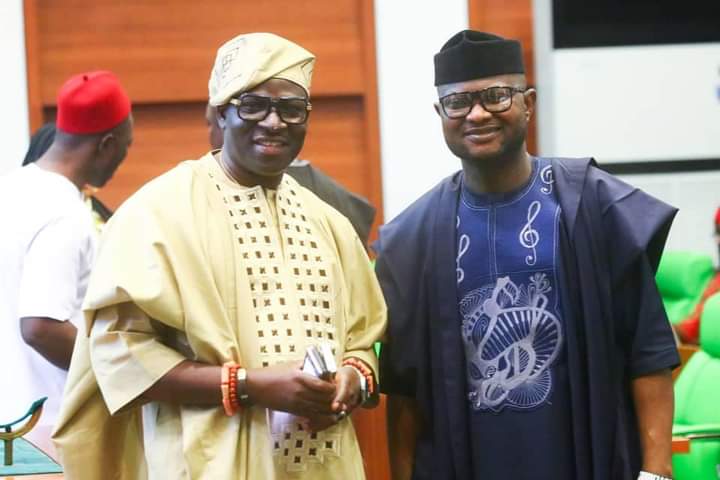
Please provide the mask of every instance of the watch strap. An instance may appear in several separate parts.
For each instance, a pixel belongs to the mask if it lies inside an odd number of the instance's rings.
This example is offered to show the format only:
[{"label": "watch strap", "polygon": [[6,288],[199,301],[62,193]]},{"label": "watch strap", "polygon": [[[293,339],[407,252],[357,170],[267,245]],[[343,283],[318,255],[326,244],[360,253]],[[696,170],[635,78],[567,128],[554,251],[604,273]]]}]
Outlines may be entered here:
[{"label": "watch strap", "polygon": [[638,480],[672,480],[672,478],[671,477],[667,477],[660,475],[653,474],[645,471],[641,471],[638,476]]}]

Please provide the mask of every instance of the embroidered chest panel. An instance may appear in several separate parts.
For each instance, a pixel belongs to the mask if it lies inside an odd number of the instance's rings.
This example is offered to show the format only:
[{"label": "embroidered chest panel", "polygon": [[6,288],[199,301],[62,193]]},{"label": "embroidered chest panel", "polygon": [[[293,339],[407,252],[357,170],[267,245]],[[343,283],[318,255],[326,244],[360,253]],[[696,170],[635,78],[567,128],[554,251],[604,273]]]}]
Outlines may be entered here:
[{"label": "embroidered chest panel", "polygon": [[324,252],[303,207],[295,186],[284,180],[276,192],[265,193],[261,187],[232,190],[218,183],[241,255],[240,263],[247,276],[252,296],[255,330],[260,356],[264,366],[303,358],[306,345],[328,341],[336,351],[338,345],[336,327],[333,320],[336,312],[334,284],[331,265],[324,257]]},{"label": "embroidered chest panel", "polygon": [[[307,217],[297,185],[284,177],[276,192],[259,188],[230,187],[220,182],[214,182],[224,201],[240,256],[238,263],[245,272],[249,282],[253,311],[252,330],[243,324],[243,334],[255,333],[258,353],[263,367],[285,362],[301,360],[308,345],[325,342],[330,344],[335,354],[339,348],[337,327],[335,322],[337,307],[332,265],[326,257],[328,250],[322,246],[312,224]],[[305,431],[295,417],[284,412],[268,411],[268,419],[276,462],[289,472],[304,472],[310,463],[323,463],[326,458],[340,456],[340,438],[338,425],[316,434]]]},{"label": "embroidered chest panel", "polygon": [[468,399],[473,410],[480,412],[499,412],[505,409],[528,410],[539,408],[546,404],[553,390],[553,365],[562,350],[564,332],[558,292],[558,244],[560,208],[553,190],[554,184],[550,167],[538,160],[534,174],[526,188],[511,197],[485,203],[480,196],[463,198],[458,210],[457,227],[457,275],[459,308],[462,320],[462,333],[467,361]]}]

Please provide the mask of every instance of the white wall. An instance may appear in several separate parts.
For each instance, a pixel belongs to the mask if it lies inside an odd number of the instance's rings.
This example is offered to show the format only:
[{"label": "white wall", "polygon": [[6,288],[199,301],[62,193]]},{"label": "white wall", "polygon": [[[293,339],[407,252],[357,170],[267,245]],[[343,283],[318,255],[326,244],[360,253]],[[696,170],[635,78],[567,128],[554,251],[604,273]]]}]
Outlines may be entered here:
[{"label": "white wall", "polygon": [[[551,98],[555,120],[547,144],[550,151],[561,151],[570,156],[582,155],[589,150],[602,162],[720,158],[720,104],[718,94],[720,86],[720,43],[561,49],[552,53],[554,75],[552,87],[556,94]],[[575,124],[583,127],[574,129]]]},{"label": "white wall", "polygon": [[3,61],[3,71],[2,88],[0,88],[0,145],[2,145],[2,155],[0,155],[0,175],[12,168],[21,164],[28,146],[29,132],[28,106],[26,72],[24,34],[24,21],[22,0],[1,0],[0,5],[0,49]]},{"label": "white wall", "polygon": [[569,48],[554,49],[553,40],[552,0],[533,0],[535,58],[537,67],[539,143],[541,152],[548,155],[585,156],[590,152],[600,162],[610,162],[720,158],[720,43]]},{"label": "white wall", "polygon": [[[538,89],[538,133],[540,154],[558,156],[595,156],[599,162],[707,158],[717,158],[720,154],[720,80],[718,76],[720,44],[669,46],[593,48],[553,50],[551,0],[533,0],[536,77]],[[704,252],[717,259],[717,251],[711,235],[715,209],[720,205],[720,170],[695,173],[664,173],[622,176],[624,180],[677,207],[679,211],[669,235],[667,250],[688,250]],[[628,95],[613,95],[625,85],[632,85],[634,108],[624,109],[621,104]],[[689,89],[683,92],[682,85],[690,85]],[[648,83],[645,78],[660,80]],[[669,103],[671,97],[681,101]]]},{"label": "white wall", "polygon": [[375,11],[382,169],[385,220],[389,221],[418,197],[447,175],[460,168],[460,161],[449,152],[443,138],[439,118],[434,111],[433,104],[437,98],[434,82],[433,56],[453,34],[468,27],[467,0],[444,0],[440,2],[416,2],[404,0],[375,0]]}]

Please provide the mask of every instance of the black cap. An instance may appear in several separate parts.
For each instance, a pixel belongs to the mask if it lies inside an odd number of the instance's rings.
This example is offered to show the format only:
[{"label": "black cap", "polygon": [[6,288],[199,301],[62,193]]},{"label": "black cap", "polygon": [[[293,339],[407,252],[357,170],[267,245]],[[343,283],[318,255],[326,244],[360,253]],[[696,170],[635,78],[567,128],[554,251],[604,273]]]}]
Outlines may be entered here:
[{"label": "black cap", "polygon": [[469,30],[464,30],[451,37],[434,57],[435,73],[435,86],[465,81],[498,75],[525,73],[522,54],[522,48],[520,42],[503,38],[493,34]]}]

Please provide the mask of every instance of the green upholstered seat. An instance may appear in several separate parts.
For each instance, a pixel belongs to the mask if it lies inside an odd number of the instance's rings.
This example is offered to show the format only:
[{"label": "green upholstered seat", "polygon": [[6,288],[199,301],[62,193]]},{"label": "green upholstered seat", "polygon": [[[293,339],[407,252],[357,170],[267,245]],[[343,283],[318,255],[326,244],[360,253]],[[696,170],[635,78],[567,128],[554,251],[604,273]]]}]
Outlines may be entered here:
[{"label": "green upholstered seat", "polygon": [[672,324],[676,324],[686,318],[694,309],[708,283],[712,278],[714,271],[712,260],[708,255],[700,253],[683,251],[671,251],[664,254],[661,260],[656,277],[657,284],[669,319]]},{"label": "green upholstered seat", "polygon": [[720,294],[715,294],[706,301],[701,320],[700,333],[700,350],[692,356],[680,374],[675,384],[675,409],[673,435],[691,437],[690,453],[673,455],[673,470],[675,480],[718,480],[720,474]]}]

